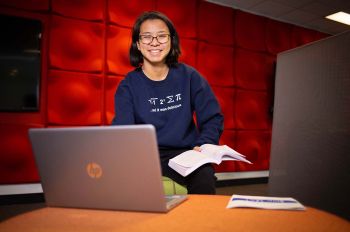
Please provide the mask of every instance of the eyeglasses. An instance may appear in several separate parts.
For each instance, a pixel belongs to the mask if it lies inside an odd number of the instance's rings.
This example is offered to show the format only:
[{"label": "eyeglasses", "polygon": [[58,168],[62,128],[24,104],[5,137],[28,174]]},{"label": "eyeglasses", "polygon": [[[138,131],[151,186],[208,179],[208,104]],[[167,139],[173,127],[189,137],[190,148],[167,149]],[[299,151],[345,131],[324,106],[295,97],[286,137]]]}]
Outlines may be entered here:
[{"label": "eyeglasses", "polygon": [[160,34],[156,36],[148,35],[140,35],[139,38],[141,42],[142,43],[148,45],[152,43],[154,38],[156,38],[157,42],[161,44],[167,43],[169,40],[170,35],[168,34]]}]

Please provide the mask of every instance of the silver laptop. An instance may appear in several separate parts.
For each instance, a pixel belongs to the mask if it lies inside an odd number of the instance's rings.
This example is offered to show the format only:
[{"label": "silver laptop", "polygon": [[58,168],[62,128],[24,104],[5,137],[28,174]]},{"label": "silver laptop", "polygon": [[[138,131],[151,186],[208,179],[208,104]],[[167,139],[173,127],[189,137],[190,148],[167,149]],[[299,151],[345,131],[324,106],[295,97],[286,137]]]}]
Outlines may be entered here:
[{"label": "silver laptop", "polygon": [[134,125],[126,126],[78,127],[72,128],[52,128],[30,129],[29,134],[40,175],[46,203],[49,206],[102,209],[138,211],[166,212],[187,198],[186,195],[165,196],[162,182],[159,156],[155,128],[151,125]]}]

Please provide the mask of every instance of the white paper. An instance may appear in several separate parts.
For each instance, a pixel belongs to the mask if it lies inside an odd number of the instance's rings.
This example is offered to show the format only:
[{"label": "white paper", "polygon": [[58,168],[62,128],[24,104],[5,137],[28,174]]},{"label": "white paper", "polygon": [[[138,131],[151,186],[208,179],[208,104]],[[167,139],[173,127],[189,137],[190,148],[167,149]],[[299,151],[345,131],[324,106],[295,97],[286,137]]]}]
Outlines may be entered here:
[{"label": "white paper", "polygon": [[176,171],[183,176],[187,176],[199,167],[207,163],[211,163],[220,164],[224,160],[233,160],[242,161],[250,164],[252,163],[248,160],[241,154],[228,147],[227,145],[221,145],[205,144],[200,146],[201,150],[200,152],[195,150],[189,150],[184,152],[169,160],[168,165]]},{"label": "white paper", "polygon": [[305,210],[305,207],[299,202],[293,198],[270,197],[260,196],[235,195],[234,195],[233,194],[226,208],[235,208],[239,207],[248,208],[271,209],[275,209],[296,210]]}]

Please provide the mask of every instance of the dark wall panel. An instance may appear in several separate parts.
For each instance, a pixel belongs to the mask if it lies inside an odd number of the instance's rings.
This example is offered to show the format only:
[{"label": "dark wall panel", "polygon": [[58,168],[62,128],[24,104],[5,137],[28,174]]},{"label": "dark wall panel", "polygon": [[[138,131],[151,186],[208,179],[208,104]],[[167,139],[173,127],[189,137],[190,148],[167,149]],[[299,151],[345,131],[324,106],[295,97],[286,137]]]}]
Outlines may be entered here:
[{"label": "dark wall panel", "polygon": [[276,196],[287,196],[294,197],[307,205],[330,211],[350,220],[350,209],[348,200],[350,193],[349,185],[350,181],[350,89],[350,31],[309,45],[279,54],[277,59],[276,92],[271,155],[271,165],[269,185],[270,194]]}]

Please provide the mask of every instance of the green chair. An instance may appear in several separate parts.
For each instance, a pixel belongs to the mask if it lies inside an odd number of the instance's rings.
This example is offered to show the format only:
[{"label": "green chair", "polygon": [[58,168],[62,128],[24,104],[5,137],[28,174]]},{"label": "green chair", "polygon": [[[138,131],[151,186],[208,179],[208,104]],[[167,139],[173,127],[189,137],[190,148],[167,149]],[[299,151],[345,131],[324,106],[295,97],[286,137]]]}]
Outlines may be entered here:
[{"label": "green chair", "polygon": [[187,189],[186,187],[179,184],[171,179],[167,177],[163,176],[162,181],[163,179],[163,184],[165,195],[182,195],[187,194]]}]

